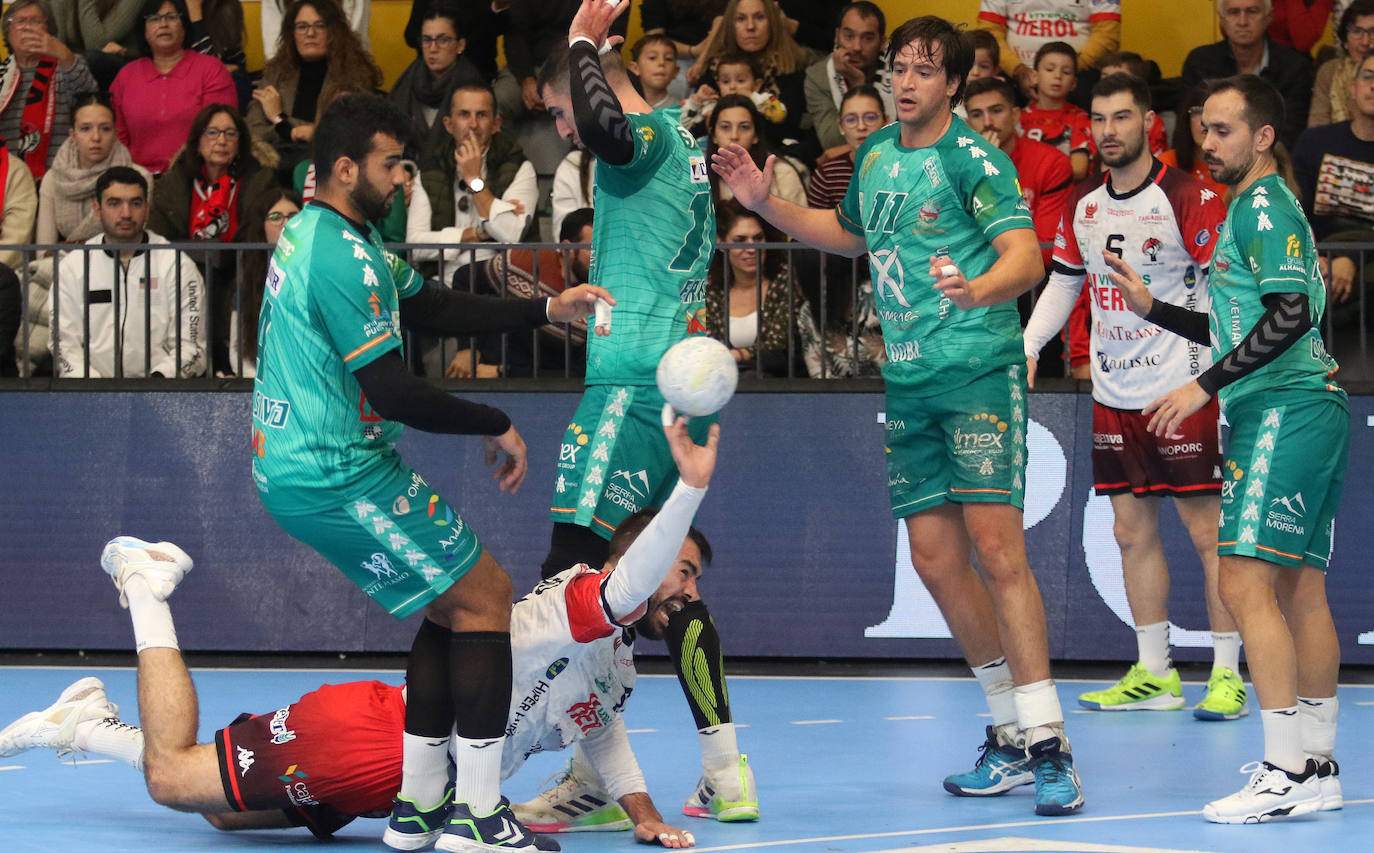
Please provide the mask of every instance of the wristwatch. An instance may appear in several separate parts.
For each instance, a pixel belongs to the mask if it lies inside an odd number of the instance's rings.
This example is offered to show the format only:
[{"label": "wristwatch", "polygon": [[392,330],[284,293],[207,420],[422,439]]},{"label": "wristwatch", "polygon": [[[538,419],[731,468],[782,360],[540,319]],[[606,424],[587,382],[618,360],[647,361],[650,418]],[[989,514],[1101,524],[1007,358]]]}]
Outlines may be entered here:
[{"label": "wristwatch", "polygon": [[483,179],[478,177],[467,182],[467,184],[471,194],[475,195],[481,193],[485,188],[485,183]]}]

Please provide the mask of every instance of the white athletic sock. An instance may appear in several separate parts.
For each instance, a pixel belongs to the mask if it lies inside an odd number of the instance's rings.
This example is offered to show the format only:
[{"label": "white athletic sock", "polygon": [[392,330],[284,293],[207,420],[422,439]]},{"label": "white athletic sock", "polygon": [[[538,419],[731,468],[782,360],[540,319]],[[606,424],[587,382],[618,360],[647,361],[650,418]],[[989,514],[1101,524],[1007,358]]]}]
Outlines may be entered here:
[{"label": "white athletic sock", "polygon": [[134,574],[123,584],[133,627],[137,651],[155,647],[179,649],[176,633],[168,604],[155,598],[144,577]]},{"label": "white athletic sock", "polygon": [[1298,705],[1286,708],[1260,710],[1264,737],[1264,760],[1273,765],[1293,773],[1301,773],[1306,763],[1306,756],[1303,749],[1302,728]]},{"label": "white athletic sock", "polygon": [[401,788],[399,795],[423,810],[431,810],[442,803],[448,787],[448,764],[449,738],[429,737],[403,732],[403,759]]},{"label": "white athletic sock", "polygon": [[735,768],[739,760],[739,755],[735,725],[731,722],[701,729],[698,732],[703,768],[708,775],[714,772],[726,772]]},{"label": "white athletic sock", "polygon": [[500,804],[500,788],[502,751],[505,738],[469,739],[455,735],[453,740],[457,769],[455,781],[455,801],[467,804],[476,818],[492,814]]},{"label": "white athletic sock", "polygon": [[1338,698],[1333,696],[1328,698],[1314,698],[1298,697],[1302,735],[1302,746],[1305,753],[1323,759],[1330,759],[1334,752],[1337,729]]},{"label": "white athletic sock", "polygon": [[1214,667],[1224,667],[1230,669],[1234,672],[1239,672],[1239,658],[1241,646],[1241,640],[1239,632],[1213,632],[1214,654]]},{"label": "white athletic sock", "polygon": [[1147,625],[1139,625],[1135,627],[1139,662],[1154,675],[1164,677],[1172,666],[1169,645],[1169,624],[1168,620]]},{"label": "white athletic sock", "polygon": [[100,720],[88,720],[78,724],[72,744],[79,750],[117,759],[142,772],[144,761],[144,736],[141,728],[127,724],[113,716]]},{"label": "white athletic sock", "polygon": [[972,667],[972,671],[984,692],[993,721],[993,725],[998,728],[1017,722],[1017,707],[1013,695],[1014,683],[1005,657],[1000,657],[982,666]]},{"label": "white athletic sock", "polygon": [[1017,713],[1018,722],[1022,730],[1029,731],[1034,728],[1058,724],[1061,728],[1064,717],[1053,679],[1046,679],[1029,684],[1016,686],[1013,692]]}]

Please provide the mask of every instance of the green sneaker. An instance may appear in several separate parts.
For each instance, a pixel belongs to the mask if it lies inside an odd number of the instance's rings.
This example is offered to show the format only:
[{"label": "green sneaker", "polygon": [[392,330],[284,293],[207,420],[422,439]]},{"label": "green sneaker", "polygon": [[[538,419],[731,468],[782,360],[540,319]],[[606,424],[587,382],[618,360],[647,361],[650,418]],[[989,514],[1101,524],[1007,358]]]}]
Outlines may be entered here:
[{"label": "green sneaker", "polygon": [[1079,698],[1079,704],[1086,709],[1108,711],[1143,710],[1176,710],[1184,707],[1180,678],[1175,668],[1171,667],[1164,677],[1156,676],[1141,664],[1137,662],[1119,682],[1105,690],[1083,693]]},{"label": "green sneaker", "polygon": [[1202,701],[1197,704],[1193,710],[1196,719],[1206,721],[1220,721],[1233,720],[1248,715],[1247,692],[1244,683],[1237,673],[1230,668],[1218,666],[1213,668],[1207,684],[1206,694]]}]

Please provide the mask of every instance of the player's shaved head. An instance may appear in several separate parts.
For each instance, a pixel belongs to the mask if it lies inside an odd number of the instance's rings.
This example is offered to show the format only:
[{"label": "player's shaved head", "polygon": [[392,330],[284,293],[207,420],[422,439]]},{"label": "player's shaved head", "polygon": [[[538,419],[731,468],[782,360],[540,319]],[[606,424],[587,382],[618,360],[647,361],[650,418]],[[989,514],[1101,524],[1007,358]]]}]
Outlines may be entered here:
[{"label": "player's shaved head", "polygon": [[[618,525],[609,543],[608,563],[618,560],[658,514],[657,509],[645,509],[637,512],[627,518]],[[713,560],[713,553],[707,538],[694,526],[689,528],[688,537],[698,548],[702,557],[703,567]]]},{"label": "player's shaved head", "polygon": [[[559,41],[539,69],[536,78],[537,89],[541,93],[546,91],[564,95],[570,91],[571,71],[571,49],[566,45]],[[620,78],[628,79],[628,75],[618,50],[612,50],[600,57],[601,67],[608,81],[614,85]]]}]

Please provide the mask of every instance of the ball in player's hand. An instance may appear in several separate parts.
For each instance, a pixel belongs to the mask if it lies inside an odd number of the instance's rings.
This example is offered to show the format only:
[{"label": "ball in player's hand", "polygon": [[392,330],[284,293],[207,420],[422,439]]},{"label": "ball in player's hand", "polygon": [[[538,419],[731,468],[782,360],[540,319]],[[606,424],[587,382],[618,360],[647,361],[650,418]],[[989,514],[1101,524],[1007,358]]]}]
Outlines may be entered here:
[{"label": "ball in player's hand", "polygon": [[670,347],[659,362],[656,375],[658,388],[667,402],[680,413],[690,416],[701,416],[713,414],[721,409],[733,395],[738,382],[738,367],[725,344],[707,336],[692,336]]}]

